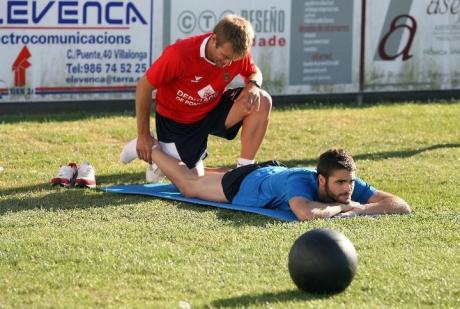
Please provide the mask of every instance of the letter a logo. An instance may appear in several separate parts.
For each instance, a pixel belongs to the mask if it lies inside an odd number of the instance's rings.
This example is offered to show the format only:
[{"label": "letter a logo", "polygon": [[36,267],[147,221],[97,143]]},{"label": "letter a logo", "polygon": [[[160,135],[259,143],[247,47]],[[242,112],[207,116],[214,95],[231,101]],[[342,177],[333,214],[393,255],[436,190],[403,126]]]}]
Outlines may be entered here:
[{"label": "letter a logo", "polygon": [[15,81],[14,83],[15,87],[20,87],[25,86],[26,82],[26,71],[31,65],[27,60],[31,57],[31,53],[30,52],[26,46],[24,46],[22,50],[21,50],[12,66],[12,71],[14,71]]},{"label": "letter a logo", "polygon": [[[414,17],[413,17],[408,14],[412,5],[413,0],[402,1],[398,0],[392,0],[389,7],[382,30],[377,51],[375,56],[375,60],[391,61],[402,56],[402,60],[406,61],[412,57],[410,53],[411,47],[417,31],[417,22]],[[404,36],[405,29],[409,31],[408,36]],[[407,41],[403,41],[403,38],[407,38]]]},{"label": "letter a logo", "polygon": [[[386,60],[393,60],[401,56],[404,62],[412,57],[409,53],[416,33],[417,27],[417,22],[412,16],[408,15],[401,15],[396,17],[393,21],[391,25],[390,31],[384,36],[379,45],[378,51],[381,59]],[[410,33],[408,40],[405,46],[402,51],[391,54],[388,54],[385,48],[389,39],[393,33],[399,29],[404,29],[404,28],[408,29]],[[411,21],[411,25],[403,24],[397,24],[400,20],[406,18]]]}]

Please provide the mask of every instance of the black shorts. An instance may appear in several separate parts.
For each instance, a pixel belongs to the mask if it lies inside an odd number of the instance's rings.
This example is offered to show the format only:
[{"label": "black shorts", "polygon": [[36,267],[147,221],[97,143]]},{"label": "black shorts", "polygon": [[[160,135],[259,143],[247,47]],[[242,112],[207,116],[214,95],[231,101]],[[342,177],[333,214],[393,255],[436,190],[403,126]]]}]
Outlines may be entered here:
[{"label": "black shorts", "polygon": [[207,157],[207,143],[209,134],[231,140],[235,138],[239,130],[242,125],[242,121],[229,128],[225,128],[225,121],[230,110],[235,100],[241,92],[243,88],[228,89],[223,95],[219,103],[204,119],[192,124],[182,124],[156,113],[156,132],[158,140],[165,143],[174,143],[182,162],[186,164],[189,169],[194,168],[197,162],[202,158]]},{"label": "black shorts", "polygon": [[224,174],[221,182],[224,194],[230,203],[238,192],[241,184],[245,177],[252,172],[260,168],[270,166],[285,166],[285,165],[275,160],[259,163],[246,165],[232,170]]}]

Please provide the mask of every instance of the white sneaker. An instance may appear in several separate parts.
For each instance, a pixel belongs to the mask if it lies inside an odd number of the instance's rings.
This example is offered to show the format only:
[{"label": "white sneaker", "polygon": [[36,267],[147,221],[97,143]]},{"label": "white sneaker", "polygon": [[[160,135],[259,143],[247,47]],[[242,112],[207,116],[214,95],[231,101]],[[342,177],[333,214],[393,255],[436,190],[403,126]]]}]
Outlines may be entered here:
[{"label": "white sneaker", "polygon": [[149,183],[157,183],[162,181],[165,177],[165,176],[158,166],[155,163],[151,165],[149,164],[146,171],[146,181]]},{"label": "white sneaker", "polygon": [[138,158],[136,147],[137,147],[137,137],[126,144],[123,148],[120,155],[120,160],[123,164],[127,164],[134,160]]},{"label": "white sneaker", "polygon": [[60,166],[60,167],[57,174],[51,179],[51,183],[54,185],[60,185],[66,187],[70,187],[75,179],[77,172],[77,165],[74,163],[69,163],[68,165],[64,166]]},{"label": "white sneaker", "polygon": [[87,161],[84,161],[78,168],[77,176],[75,182],[75,186],[80,187],[85,187],[94,188],[96,187],[95,170],[93,166]]}]

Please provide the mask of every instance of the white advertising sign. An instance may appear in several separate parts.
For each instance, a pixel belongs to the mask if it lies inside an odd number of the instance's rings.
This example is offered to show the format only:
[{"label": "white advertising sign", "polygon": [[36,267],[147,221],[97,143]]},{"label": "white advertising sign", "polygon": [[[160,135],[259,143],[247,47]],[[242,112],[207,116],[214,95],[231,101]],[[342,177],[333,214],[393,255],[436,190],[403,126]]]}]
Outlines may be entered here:
[{"label": "white advertising sign", "polygon": [[[180,0],[0,0],[0,102],[72,101],[133,99],[137,81],[168,44],[188,36],[212,31],[214,26],[224,15],[233,13],[245,17],[252,23],[256,35],[252,49],[253,56],[264,74],[264,88],[274,95],[315,94],[372,91],[426,90],[460,89],[460,0],[384,0],[380,1],[300,0],[248,0],[202,0],[198,1]],[[362,6],[366,2],[364,67],[360,67]],[[364,73],[364,80],[360,84],[360,73]]]},{"label": "white advertising sign", "polygon": [[308,0],[298,1],[292,0],[292,7],[291,42],[290,49],[289,84],[296,87],[302,93],[320,93],[358,91],[359,44],[353,42],[359,42],[360,10],[360,3],[356,1],[322,1]]},{"label": "white advertising sign", "polygon": [[367,11],[366,38],[365,85],[364,89],[368,91],[426,90],[455,89],[460,88],[460,0],[383,0],[378,2],[368,1]]},{"label": "white advertising sign", "polygon": [[152,61],[153,1],[132,0],[128,1],[116,0],[101,0],[97,1],[83,0],[1,0],[0,5],[0,83],[0,102],[83,100],[98,100],[132,98],[137,79],[144,73]]},{"label": "white advertising sign", "polygon": [[192,35],[211,31],[218,20],[227,14],[235,14],[243,16],[251,22],[255,31],[255,38],[252,50],[253,57],[264,74],[264,87],[272,94],[307,94],[312,93],[357,91],[359,87],[358,53],[359,49],[358,41],[360,20],[360,6],[350,1],[328,0],[330,1],[302,0],[281,1],[277,0],[255,1],[236,0],[231,2],[220,0],[203,0],[198,3],[186,0],[163,1],[163,47],[179,39]]}]

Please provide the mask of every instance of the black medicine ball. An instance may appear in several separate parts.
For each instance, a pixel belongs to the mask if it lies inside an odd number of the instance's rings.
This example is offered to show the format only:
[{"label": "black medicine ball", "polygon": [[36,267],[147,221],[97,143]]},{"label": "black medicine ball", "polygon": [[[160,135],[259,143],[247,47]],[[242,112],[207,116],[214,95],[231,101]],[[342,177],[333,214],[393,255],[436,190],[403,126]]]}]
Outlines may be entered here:
[{"label": "black medicine ball", "polygon": [[356,272],[358,259],[356,251],[351,241],[340,232],[330,229],[314,229],[303,234],[295,241],[289,253],[289,258],[288,265],[290,276],[299,289],[313,293],[337,293],[346,289],[353,279]]}]

